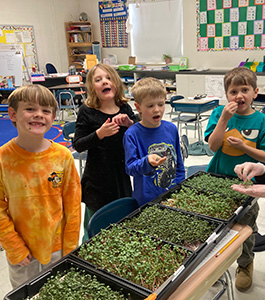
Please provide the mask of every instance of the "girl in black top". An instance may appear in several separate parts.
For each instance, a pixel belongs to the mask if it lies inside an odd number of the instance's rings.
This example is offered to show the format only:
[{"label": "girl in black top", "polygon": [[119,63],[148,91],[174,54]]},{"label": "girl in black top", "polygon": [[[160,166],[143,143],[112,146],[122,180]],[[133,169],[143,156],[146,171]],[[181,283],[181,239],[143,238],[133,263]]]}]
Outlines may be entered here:
[{"label": "girl in black top", "polygon": [[124,97],[124,89],[123,84],[117,72],[111,66],[103,64],[98,64],[89,71],[86,79],[88,96],[85,102],[80,108],[75,128],[74,147],[78,152],[88,151],[85,169],[81,180],[82,188],[82,200],[86,205],[88,209],[88,220],[94,212],[103,206],[112,201],[122,197],[131,196],[132,192],[130,178],[125,172],[124,151],[122,142],[124,133],[137,119],[127,101]]}]

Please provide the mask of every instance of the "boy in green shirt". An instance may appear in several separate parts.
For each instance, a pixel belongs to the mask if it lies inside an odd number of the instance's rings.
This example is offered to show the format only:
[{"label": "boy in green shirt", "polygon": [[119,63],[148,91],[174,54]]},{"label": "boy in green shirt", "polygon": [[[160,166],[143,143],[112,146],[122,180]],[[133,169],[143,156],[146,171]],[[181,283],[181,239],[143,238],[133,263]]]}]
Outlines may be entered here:
[{"label": "boy in green shirt", "polygon": [[[211,115],[205,133],[205,141],[209,143],[210,149],[215,153],[206,170],[206,171],[225,175],[236,176],[234,169],[237,164],[241,164],[245,162],[265,162],[265,115],[258,111],[252,108],[253,100],[258,96],[257,79],[255,73],[244,67],[237,67],[228,72],[224,78],[224,84],[226,96],[228,101],[228,105],[216,107]],[[239,291],[243,292],[249,289],[252,285],[253,265],[254,254],[253,249],[255,241],[255,235],[257,232],[257,226],[256,221],[258,214],[259,207],[256,202],[240,221],[240,223],[249,225],[253,231],[252,235],[243,243],[243,250],[241,256],[237,259],[238,265],[236,276],[236,287]]]}]

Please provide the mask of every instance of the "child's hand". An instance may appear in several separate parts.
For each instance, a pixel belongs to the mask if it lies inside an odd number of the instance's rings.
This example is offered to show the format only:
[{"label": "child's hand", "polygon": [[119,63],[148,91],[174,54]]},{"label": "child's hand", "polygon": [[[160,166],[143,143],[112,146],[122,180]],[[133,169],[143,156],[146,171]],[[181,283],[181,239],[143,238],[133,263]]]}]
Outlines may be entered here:
[{"label": "child's hand", "polygon": [[30,263],[32,256],[30,253],[27,257],[17,264],[17,265],[22,266],[28,266]]},{"label": "child's hand", "polygon": [[248,195],[252,197],[264,197],[265,195],[265,185],[259,185],[261,184],[254,185],[250,185],[246,186],[242,184],[240,185],[232,185],[231,188],[235,191]]},{"label": "child's hand", "polygon": [[240,139],[233,136],[229,136],[227,139],[228,142],[231,147],[242,150],[242,149],[244,145],[244,144],[243,140]]},{"label": "child's hand", "polygon": [[227,121],[235,114],[238,108],[238,103],[234,102],[229,102],[224,108],[221,116]]},{"label": "child's hand", "polygon": [[244,182],[251,179],[256,176],[260,176],[264,174],[265,172],[265,167],[263,164],[259,163],[246,162],[242,164],[240,164],[235,166],[234,171],[240,179],[242,179]]},{"label": "child's hand", "polygon": [[148,160],[149,164],[153,166],[154,167],[156,167],[160,165],[166,161],[166,156],[162,157],[158,156],[160,155],[154,154],[149,154],[148,156]]},{"label": "child's hand", "polygon": [[111,136],[117,133],[118,132],[120,127],[114,122],[109,120],[111,119],[109,117],[104,124],[96,131],[97,134],[99,139],[103,139],[105,137]]},{"label": "child's hand", "polygon": [[112,121],[121,126],[130,127],[134,123],[129,117],[127,114],[118,114],[117,116],[113,117]]}]

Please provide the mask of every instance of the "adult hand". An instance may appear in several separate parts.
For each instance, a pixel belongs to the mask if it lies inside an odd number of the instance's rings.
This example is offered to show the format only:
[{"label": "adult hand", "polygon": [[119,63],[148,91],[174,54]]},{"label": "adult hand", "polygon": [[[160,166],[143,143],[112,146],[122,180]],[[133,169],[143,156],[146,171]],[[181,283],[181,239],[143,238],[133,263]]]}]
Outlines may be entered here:
[{"label": "adult hand", "polygon": [[118,132],[120,127],[115,122],[111,121],[110,122],[110,118],[108,118],[105,123],[103,123],[101,127],[96,131],[97,134],[99,139],[103,139],[105,137],[111,136],[117,133]]},{"label": "adult hand", "polygon": [[242,184],[238,185],[232,185],[231,188],[235,191],[248,195],[254,197],[265,197],[265,185],[255,184],[257,185],[248,185],[246,186]]},{"label": "adult hand", "polygon": [[112,121],[119,125],[120,126],[130,127],[134,123],[129,117],[127,114],[119,114],[114,117],[113,117]]},{"label": "adult hand", "polygon": [[20,262],[17,264],[20,266],[28,266],[30,263],[32,256],[29,252],[29,255]]},{"label": "adult hand", "polygon": [[148,156],[148,160],[149,164],[150,164],[154,167],[156,167],[160,165],[166,161],[166,156],[162,157],[156,154],[149,154]]},{"label": "adult hand", "polygon": [[265,172],[265,166],[262,164],[260,163],[246,162],[242,164],[240,164],[235,166],[234,171],[240,179],[241,179],[245,182],[247,180],[251,180],[253,177],[263,175]]}]

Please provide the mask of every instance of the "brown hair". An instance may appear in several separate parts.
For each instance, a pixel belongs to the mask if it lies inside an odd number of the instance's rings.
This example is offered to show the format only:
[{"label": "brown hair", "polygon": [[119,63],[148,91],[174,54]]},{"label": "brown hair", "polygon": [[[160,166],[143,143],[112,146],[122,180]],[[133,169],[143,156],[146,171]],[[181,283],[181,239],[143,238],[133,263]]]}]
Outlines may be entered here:
[{"label": "brown hair", "polygon": [[[15,90],[9,95],[8,100],[9,107],[11,107],[16,111],[17,111],[19,102],[21,101],[25,102],[36,103],[42,106],[47,107],[51,107],[54,115],[56,114],[57,106],[58,108],[57,102],[52,92],[47,88],[41,85],[35,84],[31,84],[24,86],[20,87]],[[12,123],[16,126],[14,122]]]},{"label": "brown hair", "polygon": [[224,84],[225,92],[227,93],[228,90],[230,85],[232,84],[237,86],[240,85],[248,85],[252,86],[254,90],[257,88],[257,77],[255,73],[251,70],[245,67],[237,67],[229,71],[225,74],[224,80]]},{"label": "brown hair", "polygon": [[97,96],[96,91],[95,93],[94,78],[94,74],[97,68],[99,68],[109,74],[111,82],[115,86],[116,90],[115,99],[114,97],[115,103],[116,105],[120,107],[121,106],[125,103],[129,101],[129,99],[124,98],[124,86],[118,74],[114,68],[109,65],[105,64],[98,64],[92,67],[87,75],[86,81],[87,89],[87,98],[85,102],[85,104],[89,107],[97,109],[101,107],[100,99]]},{"label": "brown hair", "polygon": [[147,77],[142,79],[141,79],[135,83],[132,89],[132,93],[134,98],[134,101],[140,104],[141,104],[142,100],[147,97],[150,96],[154,98],[161,97],[166,97],[166,90],[164,86],[158,79],[151,77]]}]

